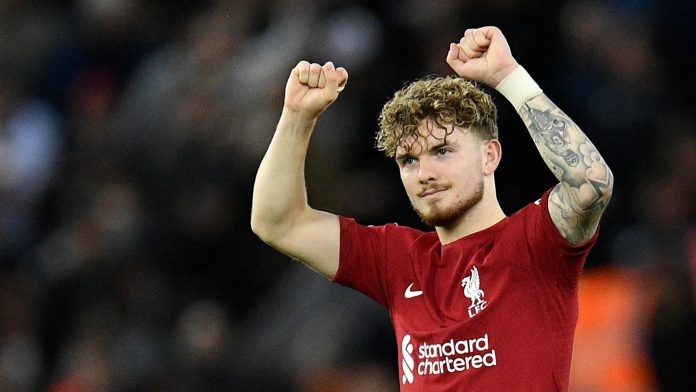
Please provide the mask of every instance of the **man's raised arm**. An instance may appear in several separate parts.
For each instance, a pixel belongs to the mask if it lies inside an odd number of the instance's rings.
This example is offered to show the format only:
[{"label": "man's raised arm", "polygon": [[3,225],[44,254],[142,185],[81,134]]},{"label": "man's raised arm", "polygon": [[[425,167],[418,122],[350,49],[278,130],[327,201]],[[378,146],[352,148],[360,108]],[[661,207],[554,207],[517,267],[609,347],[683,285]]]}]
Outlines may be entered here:
[{"label": "man's raised arm", "polygon": [[334,102],[347,82],[348,74],[344,68],[336,68],[330,61],[322,66],[301,61],[291,72],[286,85],[283,111],[272,140],[258,170],[254,186],[251,219],[252,230],[265,242],[282,252],[301,261],[326,276],[332,277],[337,272],[339,255],[339,222],[336,215],[313,209],[308,205],[304,174],[305,160],[310,137],[319,115]]},{"label": "man's raised arm", "polygon": [[459,76],[476,80],[495,88],[511,102],[525,123],[540,154],[560,183],[550,193],[548,206],[552,220],[564,238],[576,244],[589,240],[595,234],[601,216],[611,197],[614,182],[612,172],[595,147],[575,123],[552,102],[513,57],[506,39],[498,28],[490,26],[477,29],[468,29],[458,44],[451,44],[446,60]]}]

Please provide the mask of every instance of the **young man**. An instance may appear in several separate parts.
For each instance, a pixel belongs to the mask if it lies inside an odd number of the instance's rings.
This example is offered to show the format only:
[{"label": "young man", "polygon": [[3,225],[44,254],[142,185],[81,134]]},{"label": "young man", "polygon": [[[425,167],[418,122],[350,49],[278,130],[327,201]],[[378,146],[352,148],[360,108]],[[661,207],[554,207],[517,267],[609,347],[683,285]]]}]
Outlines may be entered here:
[{"label": "young man", "polygon": [[[612,193],[613,175],[591,142],[578,126],[550,101],[512,55],[503,33],[493,26],[467,30],[459,43],[450,45],[446,60],[459,77],[421,79],[402,89],[382,108],[377,146],[396,159],[404,187],[416,213],[436,231],[426,232],[396,225],[362,226],[351,219],[312,209],[307,202],[304,178],[304,161],[310,137],[318,116],[337,98],[347,81],[347,72],[329,62],[322,66],[302,61],[292,71],[286,86],[284,108],[275,134],[257,174],[252,205],[252,230],[269,244],[337,282],[352,287],[375,299],[389,310],[398,340],[401,390],[567,391],[577,308],[577,283],[587,254],[596,240],[599,219]],[[489,96],[465,78],[493,86],[512,103],[524,121],[542,157],[560,182],[535,202],[507,217],[496,199],[494,175],[502,154],[497,138],[496,109]]]}]

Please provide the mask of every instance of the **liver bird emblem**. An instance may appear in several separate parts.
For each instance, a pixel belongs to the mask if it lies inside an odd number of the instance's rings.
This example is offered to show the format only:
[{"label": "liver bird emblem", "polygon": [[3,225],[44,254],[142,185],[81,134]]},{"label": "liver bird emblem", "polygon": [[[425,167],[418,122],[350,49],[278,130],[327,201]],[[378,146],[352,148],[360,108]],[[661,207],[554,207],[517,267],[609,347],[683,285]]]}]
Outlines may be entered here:
[{"label": "liver bird emblem", "polygon": [[464,289],[464,295],[469,298],[472,302],[470,309],[484,302],[482,298],[484,297],[484,291],[480,287],[480,281],[479,274],[475,266],[471,271],[471,275],[466,277],[462,280],[461,285]]}]

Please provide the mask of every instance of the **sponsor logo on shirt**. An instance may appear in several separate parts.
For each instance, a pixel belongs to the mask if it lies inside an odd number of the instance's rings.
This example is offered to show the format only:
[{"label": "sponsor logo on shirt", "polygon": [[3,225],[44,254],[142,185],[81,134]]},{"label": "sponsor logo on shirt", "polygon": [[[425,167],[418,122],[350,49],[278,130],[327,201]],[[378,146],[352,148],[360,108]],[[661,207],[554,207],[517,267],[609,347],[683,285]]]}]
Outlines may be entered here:
[{"label": "sponsor logo on shirt", "polygon": [[402,340],[401,346],[402,356],[402,373],[403,371],[402,382],[404,384],[409,383],[413,383],[414,379],[414,369],[415,363],[412,355],[414,347],[410,342],[411,340],[411,335],[406,334]]},{"label": "sponsor logo on shirt", "polygon": [[461,283],[465,296],[471,300],[471,304],[468,309],[469,318],[471,318],[486,308],[487,302],[483,299],[484,295],[484,291],[480,287],[480,279],[478,271],[475,266],[473,267],[469,276],[464,277]]},{"label": "sponsor logo on shirt", "polygon": [[496,350],[491,348],[488,333],[476,338],[459,340],[451,339],[443,343],[432,344],[427,342],[421,343],[418,347],[416,358],[414,358],[414,342],[410,334],[405,334],[401,342],[402,362],[402,384],[412,384],[417,376],[441,375],[488,367],[497,366]]}]

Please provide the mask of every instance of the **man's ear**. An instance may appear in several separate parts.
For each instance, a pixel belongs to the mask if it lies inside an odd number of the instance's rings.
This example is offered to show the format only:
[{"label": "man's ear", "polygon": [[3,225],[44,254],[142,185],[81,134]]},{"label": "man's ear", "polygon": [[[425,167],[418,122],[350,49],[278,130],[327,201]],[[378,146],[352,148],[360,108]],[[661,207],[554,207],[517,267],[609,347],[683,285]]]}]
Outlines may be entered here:
[{"label": "man's ear", "polygon": [[496,139],[490,139],[492,140],[485,141],[482,148],[483,167],[483,171],[484,175],[490,175],[494,173],[498,166],[500,162],[502,155],[502,148],[500,142]]}]

